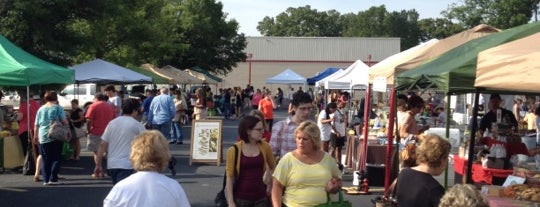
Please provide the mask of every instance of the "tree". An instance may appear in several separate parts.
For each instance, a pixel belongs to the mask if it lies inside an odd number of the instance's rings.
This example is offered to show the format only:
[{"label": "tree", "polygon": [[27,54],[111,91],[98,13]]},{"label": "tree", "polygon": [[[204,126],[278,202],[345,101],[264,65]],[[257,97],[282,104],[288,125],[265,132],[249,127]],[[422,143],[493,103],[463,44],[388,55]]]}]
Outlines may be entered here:
[{"label": "tree", "polygon": [[247,55],[243,51],[247,44],[244,34],[237,34],[239,26],[235,20],[225,21],[225,16],[222,10],[223,6],[221,2],[216,3],[215,0],[177,0],[181,2],[178,17],[183,36],[180,42],[189,46],[184,54],[179,54],[171,63],[178,66],[187,67],[197,66],[219,74],[226,74],[232,70],[237,64],[237,62],[246,61]]},{"label": "tree", "polygon": [[307,6],[295,8],[289,7],[286,11],[279,14],[274,18],[268,17],[263,18],[263,20],[258,23],[257,30],[262,34],[266,36],[307,36],[316,37],[341,36],[342,29],[341,22],[341,17],[340,13],[334,10],[330,10],[325,12],[319,12],[315,9],[311,9],[311,5],[305,5]]},{"label": "tree", "polygon": [[458,24],[456,24],[447,19],[441,18],[432,19],[434,18],[429,18],[427,19],[421,19],[418,24],[420,31],[420,42],[424,42],[434,38],[438,39],[442,39],[463,31],[465,28]]},{"label": "tree", "polygon": [[365,11],[358,12],[356,15],[352,14],[347,14],[343,17],[344,21],[344,36],[357,37],[397,37],[401,38],[401,49],[407,49],[418,44],[420,35],[420,31],[417,23],[419,15],[415,10],[408,10],[410,11],[403,10],[399,12],[388,12],[384,5],[376,7],[372,7]]},{"label": "tree", "polygon": [[457,5],[459,4],[454,3],[450,5],[448,10],[442,12],[443,16],[450,20],[455,20],[465,28],[470,28],[483,23],[496,27],[500,29],[505,29],[525,24],[531,19],[534,6],[539,2],[535,0],[464,0],[463,4]]},{"label": "tree", "polygon": [[22,48],[39,57],[60,65],[67,66],[98,58],[102,58],[120,65],[138,65],[149,62],[159,65],[169,64],[179,68],[198,66],[222,74],[229,72],[237,63],[246,59],[246,55],[243,51],[246,45],[244,34],[237,34],[239,24],[235,21],[225,21],[225,16],[222,11],[222,4],[213,0],[145,0],[119,1],[112,0],[92,1],[78,1],[62,0],[52,1],[30,0],[5,0],[0,3],[0,32]]},{"label": "tree", "polygon": [[66,66],[70,64],[72,55],[76,53],[75,47],[78,42],[78,38],[68,28],[72,21],[73,12],[76,8],[76,1],[64,0],[51,1],[31,0],[5,0],[0,2],[0,33],[20,47],[32,54],[38,57],[60,65]]}]

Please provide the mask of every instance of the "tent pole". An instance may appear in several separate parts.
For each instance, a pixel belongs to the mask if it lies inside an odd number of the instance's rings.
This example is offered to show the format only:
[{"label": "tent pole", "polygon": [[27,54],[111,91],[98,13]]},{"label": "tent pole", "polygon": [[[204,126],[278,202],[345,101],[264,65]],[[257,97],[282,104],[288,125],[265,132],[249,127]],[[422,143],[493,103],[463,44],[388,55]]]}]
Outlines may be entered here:
[{"label": "tent pole", "polygon": [[360,184],[359,188],[362,189],[363,193],[368,193],[369,187],[369,183],[367,178],[366,167],[366,163],[367,159],[366,158],[367,152],[369,124],[370,118],[369,120],[370,110],[370,99],[371,93],[370,86],[368,83],[366,90],[365,100],[364,111],[364,116],[363,137],[363,145],[361,161],[361,169],[359,178],[360,180]]},{"label": "tent pole", "polygon": [[475,140],[476,132],[478,127],[478,123],[477,119],[478,113],[479,95],[480,93],[479,89],[476,89],[475,94],[472,122],[472,128],[470,134],[469,146],[469,150],[467,162],[466,175],[466,182],[470,184],[473,184],[472,175],[472,168],[474,152]]},{"label": "tent pole", "polygon": [[[449,92],[447,92],[446,95],[445,111],[446,115],[445,119],[445,134],[446,138],[450,141],[450,108],[451,96]],[[448,162],[444,174],[444,188],[447,189],[448,185]]]},{"label": "tent pole", "polygon": [[384,197],[388,198],[388,192],[391,180],[390,181],[391,175],[391,170],[393,166],[393,154],[393,148],[392,150],[393,144],[393,136],[394,118],[396,113],[395,102],[395,89],[394,85],[392,85],[390,99],[390,109],[387,126],[387,135],[388,139],[386,156],[385,163],[385,179],[384,186],[385,192]]}]

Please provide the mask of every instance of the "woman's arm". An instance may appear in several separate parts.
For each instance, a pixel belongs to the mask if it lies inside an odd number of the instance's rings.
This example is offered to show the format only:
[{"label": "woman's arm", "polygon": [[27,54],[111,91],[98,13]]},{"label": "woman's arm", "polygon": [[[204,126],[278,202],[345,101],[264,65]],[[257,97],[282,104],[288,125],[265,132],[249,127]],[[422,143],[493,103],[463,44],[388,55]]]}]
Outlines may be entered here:
[{"label": "woman's arm", "polygon": [[282,206],[282,198],[284,186],[276,179],[272,179],[272,191],[271,195],[272,201],[272,206],[278,207]]},{"label": "woman's arm", "polygon": [[228,204],[229,207],[233,207],[237,206],[235,204],[233,190],[234,182],[234,176],[227,176],[226,183],[226,196]]}]

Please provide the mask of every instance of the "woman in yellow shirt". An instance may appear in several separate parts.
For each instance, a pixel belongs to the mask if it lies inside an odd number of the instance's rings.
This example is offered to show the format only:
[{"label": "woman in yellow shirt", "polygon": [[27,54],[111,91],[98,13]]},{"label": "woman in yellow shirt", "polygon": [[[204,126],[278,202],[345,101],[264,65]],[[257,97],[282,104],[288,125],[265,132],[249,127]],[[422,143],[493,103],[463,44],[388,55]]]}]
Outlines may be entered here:
[{"label": "woman in yellow shirt", "polygon": [[327,153],[322,151],[320,145],[320,130],[314,122],[306,121],[300,124],[294,132],[297,149],[284,155],[280,160],[273,174],[272,201],[273,206],[301,207],[308,206],[313,206],[327,202],[327,193],[337,193],[340,189],[342,185],[340,172],[336,164],[336,160]]}]

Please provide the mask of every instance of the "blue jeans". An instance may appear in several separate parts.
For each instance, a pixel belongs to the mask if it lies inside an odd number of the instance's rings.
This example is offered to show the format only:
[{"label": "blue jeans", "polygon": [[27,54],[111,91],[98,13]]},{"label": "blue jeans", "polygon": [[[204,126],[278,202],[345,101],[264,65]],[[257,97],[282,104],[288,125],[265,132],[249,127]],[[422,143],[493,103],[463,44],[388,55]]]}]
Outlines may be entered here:
[{"label": "blue jeans", "polygon": [[171,141],[183,142],[183,138],[182,127],[180,122],[172,122],[172,139]]},{"label": "blue jeans", "polygon": [[229,103],[225,103],[223,104],[225,115],[224,114],[225,118],[225,119],[229,119],[231,115],[231,104]]},{"label": "blue jeans", "polygon": [[160,131],[168,141],[169,140],[171,139],[170,133],[171,131],[171,123],[173,122],[164,122],[166,123],[158,124],[153,124],[153,128]]},{"label": "blue jeans", "polygon": [[132,174],[135,173],[135,170],[131,169],[109,169],[108,171],[110,176],[111,176],[113,184],[114,185],[124,179],[128,177]]},{"label": "blue jeans", "polygon": [[42,157],[42,174],[44,179],[44,183],[53,182],[58,182],[58,174],[62,158],[61,154],[62,152],[63,142],[55,140],[56,141],[40,144],[40,149]]}]

